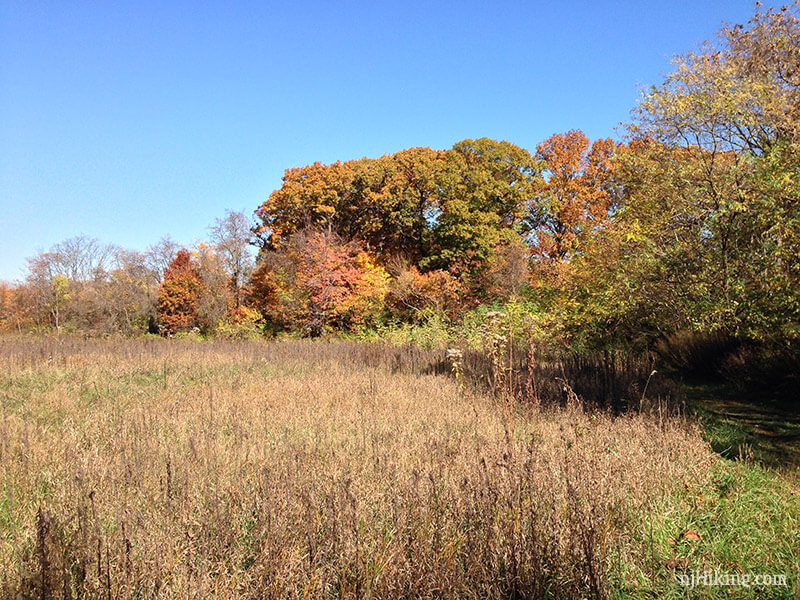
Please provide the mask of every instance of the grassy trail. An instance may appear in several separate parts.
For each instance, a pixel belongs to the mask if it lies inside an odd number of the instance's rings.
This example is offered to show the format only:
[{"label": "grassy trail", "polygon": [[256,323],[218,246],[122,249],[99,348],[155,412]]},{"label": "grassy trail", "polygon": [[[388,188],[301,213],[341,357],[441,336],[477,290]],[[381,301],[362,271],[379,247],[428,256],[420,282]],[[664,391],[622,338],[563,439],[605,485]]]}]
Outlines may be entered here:
[{"label": "grassy trail", "polygon": [[800,411],[774,398],[768,393],[745,392],[729,385],[706,383],[694,383],[686,386],[687,402],[689,409],[700,418],[714,450],[727,458],[736,459],[740,457],[740,453],[751,454],[753,459],[766,466],[781,468],[787,473],[800,468]]}]

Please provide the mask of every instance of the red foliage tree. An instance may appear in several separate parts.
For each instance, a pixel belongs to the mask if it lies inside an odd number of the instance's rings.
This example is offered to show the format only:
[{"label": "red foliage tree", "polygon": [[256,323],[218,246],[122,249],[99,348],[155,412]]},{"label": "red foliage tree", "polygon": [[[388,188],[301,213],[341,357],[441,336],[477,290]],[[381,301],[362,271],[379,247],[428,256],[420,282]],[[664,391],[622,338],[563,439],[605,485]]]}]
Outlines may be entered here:
[{"label": "red foliage tree", "polygon": [[270,329],[303,330],[315,337],[330,329],[344,330],[362,326],[378,315],[383,309],[388,286],[388,276],[384,268],[377,263],[374,256],[365,251],[362,244],[356,241],[344,242],[338,235],[322,232],[302,231],[292,235],[281,248],[264,252],[250,282],[249,304],[261,312]]},{"label": "red foliage tree", "polygon": [[337,325],[340,329],[359,324],[372,313],[381,308],[386,294],[388,277],[384,269],[376,264],[371,256],[356,242],[343,243],[334,236],[315,233],[309,239],[297,272],[297,282],[308,298],[307,326],[312,336],[320,335],[328,325]]}]

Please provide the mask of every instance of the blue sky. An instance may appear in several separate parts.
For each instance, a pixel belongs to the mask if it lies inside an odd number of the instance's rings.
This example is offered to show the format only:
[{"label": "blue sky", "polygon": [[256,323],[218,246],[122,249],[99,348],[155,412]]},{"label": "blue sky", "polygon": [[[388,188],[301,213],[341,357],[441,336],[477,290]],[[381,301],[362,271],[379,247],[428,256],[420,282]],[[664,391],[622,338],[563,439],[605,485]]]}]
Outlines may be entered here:
[{"label": "blue sky", "polygon": [[252,211],[279,185],[284,169],[313,162],[376,156],[414,146],[445,148],[464,138],[486,137],[505,139],[531,150],[550,134],[579,127],[592,138],[614,136],[616,124],[627,119],[642,87],[662,81],[672,55],[697,48],[703,40],[712,38],[723,22],[745,22],[753,12],[753,2],[736,0],[703,1],[401,2],[48,2],[3,0],[0,4],[0,279],[13,280],[24,277],[25,258],[80,233],[139,250],[166,234],[187,245],[204,235],[206,227],[227,208]]}]

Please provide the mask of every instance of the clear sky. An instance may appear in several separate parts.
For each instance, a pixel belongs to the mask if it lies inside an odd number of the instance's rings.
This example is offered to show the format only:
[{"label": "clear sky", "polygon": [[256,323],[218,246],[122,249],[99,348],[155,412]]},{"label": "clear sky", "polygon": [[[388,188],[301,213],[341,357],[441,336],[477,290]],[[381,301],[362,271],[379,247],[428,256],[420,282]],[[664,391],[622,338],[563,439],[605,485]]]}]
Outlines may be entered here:
[{"label": "clear sky", "polygon": [[0,279],[15,280],[24,276],[25,258],[80,233],[139,250],[166,234],[187,245],[205,234],[206,227],[227,208],[251,212],[279,185],[284,169],[305,164],[380,155],[413,146],[449,147],[463,138],[488,137],[507,140],[532,150],[549,135],[579,127],[591,138],[613,136],[618,122],[626,120],[643,86],[660,82],[674,54],[695,49],[724,23],[746,22],[754,4],[743,0],[536,2],[472,1],[254,2],[107,2],[0,0]]}]

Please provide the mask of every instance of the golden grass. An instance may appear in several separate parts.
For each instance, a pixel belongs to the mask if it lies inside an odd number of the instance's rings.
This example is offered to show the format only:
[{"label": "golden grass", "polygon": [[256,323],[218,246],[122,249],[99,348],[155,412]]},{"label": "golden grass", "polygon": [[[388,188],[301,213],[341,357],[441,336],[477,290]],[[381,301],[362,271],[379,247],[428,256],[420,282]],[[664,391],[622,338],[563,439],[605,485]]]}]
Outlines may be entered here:
[{"label": "golden grass", "polygon": [[646,416],[585,413],[577,406],[551,412],[516,407],[512,436],[505,435],[509,420],[491,398],[462,388],[451,378],[423,373],[421,354],[360,346],[308,342],[215,344],[159,340],[82,342],[8,338],[0,343],[0,593],[6,597],[200,598],[605,597],[609,592],[608,571],[619,561],[646,568],[650,555],[645,516],[667,498],[706,482],[714,457],[695,426],[675,419],[660,423]]}]

